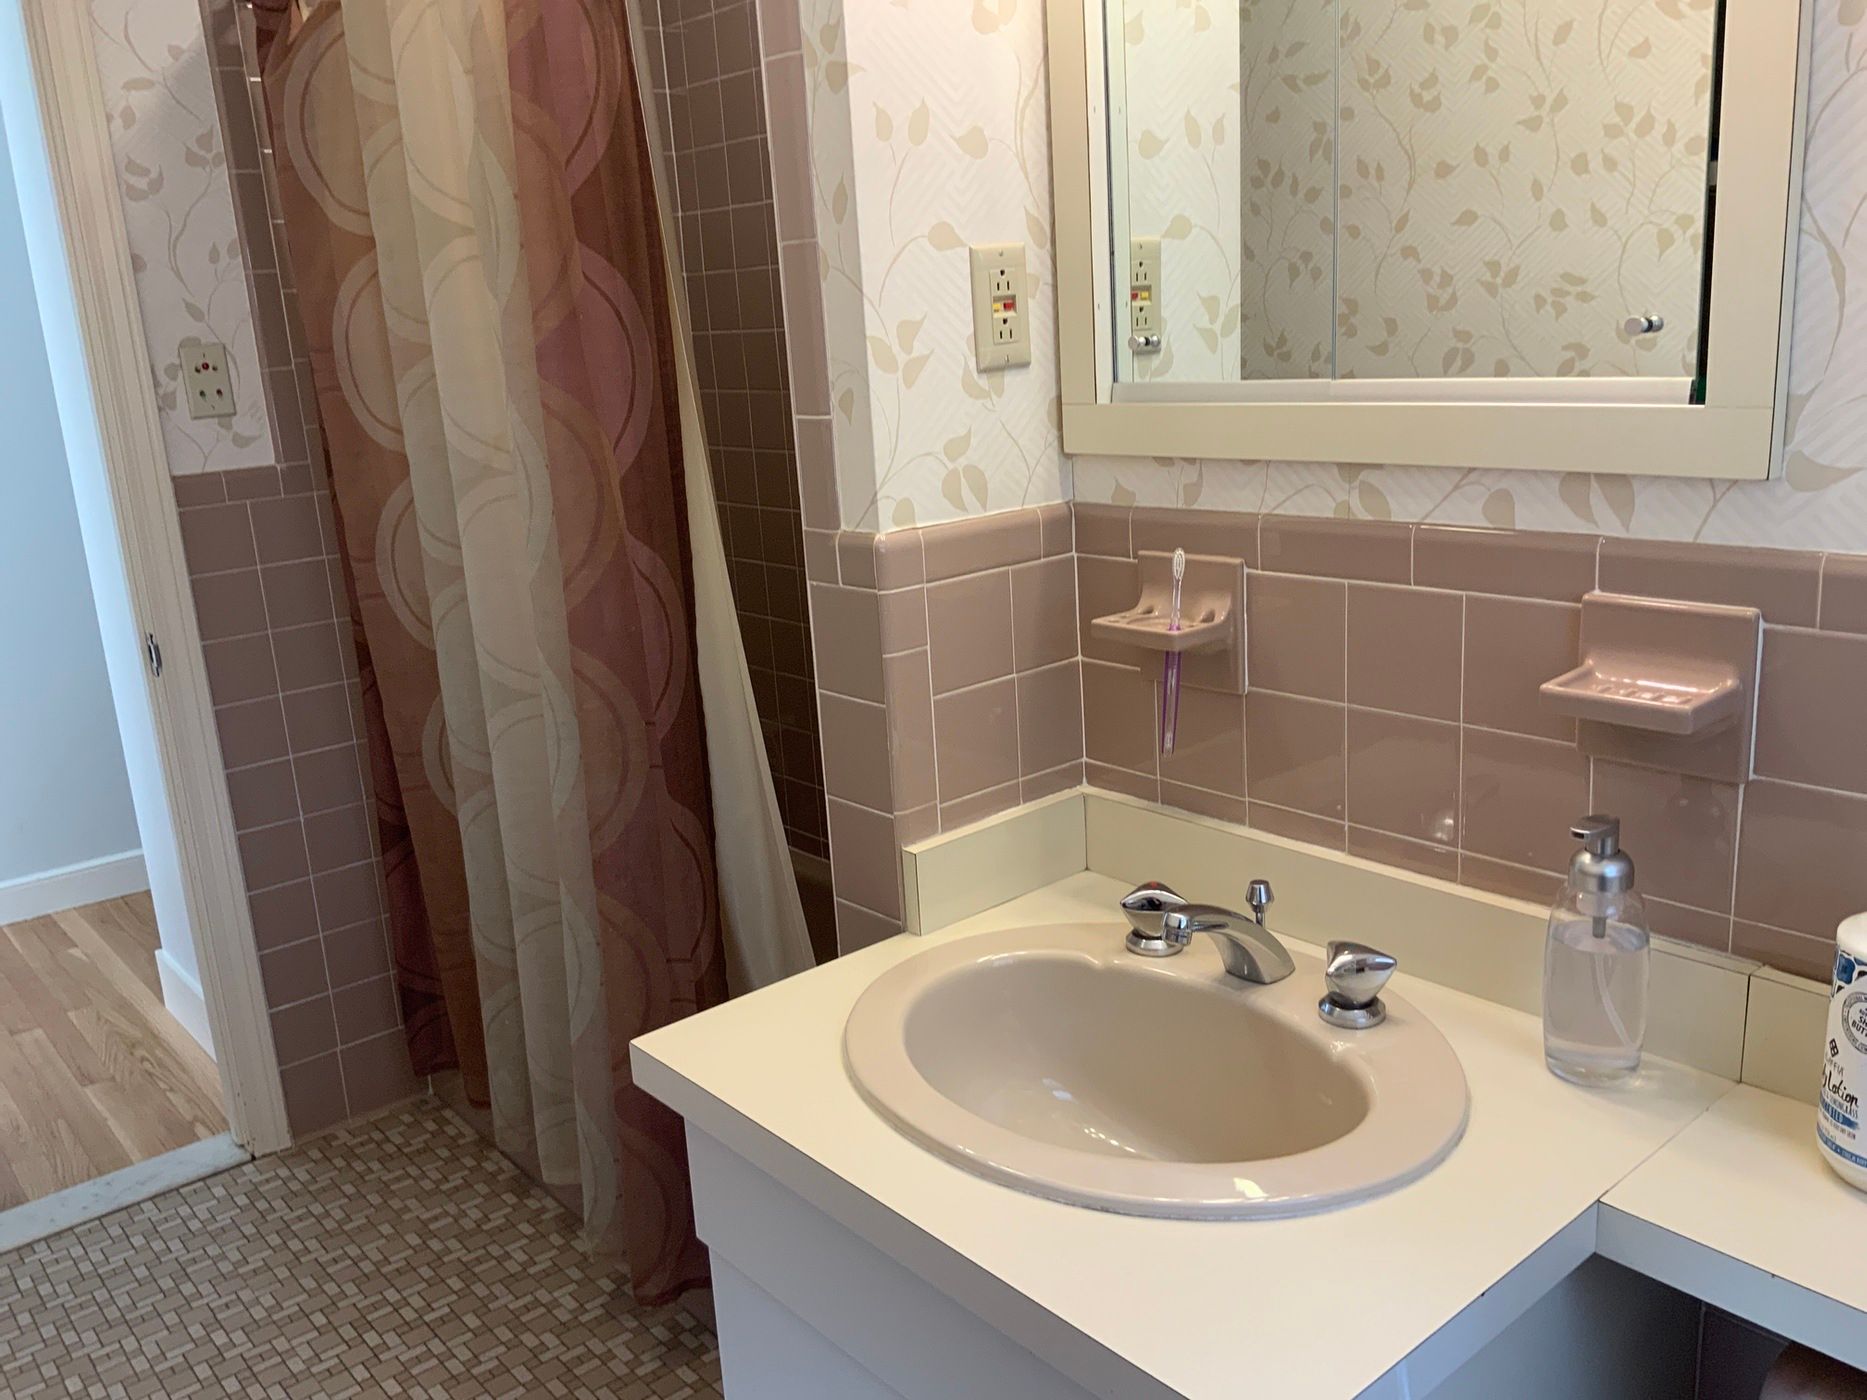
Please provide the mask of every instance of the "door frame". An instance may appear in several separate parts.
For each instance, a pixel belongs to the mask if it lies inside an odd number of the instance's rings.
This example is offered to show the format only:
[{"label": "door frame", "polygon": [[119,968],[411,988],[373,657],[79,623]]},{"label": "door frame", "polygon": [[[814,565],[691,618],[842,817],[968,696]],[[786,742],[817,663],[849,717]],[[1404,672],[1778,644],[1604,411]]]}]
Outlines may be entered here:
[{"label": "door frame", "polygon": [[74,310],[130,602],[141,636],[159,645],[160,665],[139,667],[153,719],[164,786],[231,1135],[245,1149],[259,1155],[290,1145],[290,1132],[201,642],[182,542],[108,129],[106,103],[90,33],[90,5],[79,0],[8,0],[19,27],[0,41],[23,37],[36,92],[38,127],[65,260],[57,272],[35,265],[35,279],[58,276]]}]

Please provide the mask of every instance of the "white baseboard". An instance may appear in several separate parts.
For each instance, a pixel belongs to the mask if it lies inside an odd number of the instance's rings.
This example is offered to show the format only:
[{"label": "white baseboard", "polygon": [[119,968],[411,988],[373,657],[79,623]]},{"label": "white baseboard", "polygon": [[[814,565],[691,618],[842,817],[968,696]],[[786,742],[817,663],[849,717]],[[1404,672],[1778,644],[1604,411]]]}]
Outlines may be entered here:
[{"label": "white baseboard", "polygon": [[155,957],[164,1003],[169,1012],[211,1058],[215,1057],[203,991],[197,979],[192,977],[173,959],[165,948],[158,948]]},{"label": "white baseboard", "polygon": [[32,918],[149,889],[149,883],[142,852],[137,850],[0,882],[0,925]]}]

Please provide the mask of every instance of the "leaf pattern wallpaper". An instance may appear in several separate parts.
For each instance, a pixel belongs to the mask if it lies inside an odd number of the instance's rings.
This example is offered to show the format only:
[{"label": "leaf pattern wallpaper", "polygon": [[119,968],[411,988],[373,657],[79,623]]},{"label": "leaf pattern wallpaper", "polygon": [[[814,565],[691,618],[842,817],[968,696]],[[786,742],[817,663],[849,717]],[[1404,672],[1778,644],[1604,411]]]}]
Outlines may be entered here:
[{"label": "leaf pattern wallpaper", "polygon": [[[891,4],[804,0],[800,5],[811,134],[811,173],[831,381],[832,421],[844,526],[853,529],[893,529],[1065,499],[1069,485],[1060,440],[1043,6],[1040,0],[895,0]],[[1013,241],[1026,244],[1031,366],[982,374],[973,369],[969,245]]]},{"label": "leaf pattern wallpaper", "polygon": [[[269,465],[277,460],[255,331],[252,293],[238,231],[202,16],[196,0],[91,0],[94,47],[109,109],[109,127],[170,471],[176,475]],[[180,398],[178,345],[191,336],[227,345],[231,382],[240,411],[229,420],[192,420]]]},{"label": "leaf pattern wallpaper", "polygon": [[1130,233],[1162,239],[1161,351],[1134,357],[1134,378],[1206,381],[1236,378],[1240,361],[1240,192],[1238,51],[1240,9],[1221,0],[1121,0],[1127,119],[1126,162]]},{"label": "leaf pattern wallpaper", "polygon": [[[1039,0],[800,0],[812,141],[808,171],[820,245],[791,244],[783,255],[817,257],[833,371],[833,418],[845,527],[889,530],[1064,499],[1450,522],[1867,551],[1867,405],[1857,383],[1867,356],[1867,298],[1855,286],[1867,268],[1867,7],[1854,0],[1815,0],[1812,68],[1790,377],[1788,461],[1784,479],[1759,483],[1287,462],[1065,458],[1058,437],[1043,9]],[[213,118],[204,65],[188,80],[187,49],[201,34],[190,0],[92,0],[114,119],[134,107],[141,146],[116,133],[152,343],[180,338],[182,288],[214,290],[209,324],[240,346],[240,324],[218,321],[237,278],[168,260],[174,227],[219,228],[192,246],[234,247],[231,201],[210,148],[206,175],[187,148]],[[982,377],[972,372],[966,243],[1020,239],[1030,246],[1033,365]],[[190,426],[164,414],[178,470],[270,461],[263,422],[246,448],[186,436]],[[161,219],[140,218],[129,190],[157,180]],[[1248,0],[1240,26],[1289,6],[1294,0]],[[165,15],[181,38],[146,40],[137,25]],[[1196,21],[1196,5],[1159,0],[1166,24]],[[1691,13],[1686,0],[1655,0],[1654,8]],[[151,141],[150,128],[188,133]]]},{"label": "leaf pattern wallpaper", "polygon": [[[1342,0],[1340,32],[1337,373],[1341,377],[1640,375],[1689,376],[1695,371],[1715,0],[1478,0],[1468,8],[1418,0]],[[1629,339],[1620,328],[1627,315],[1660,313],[1668,324],[1658,336]]]},{"label": "leaf pattern wallpaper", "polygon": [[1237,372],[1244,379],[1326,378],[1331,375],[1335,315],[1333,170],[1337,137],[1335,63],[1336,0],[1239,0],[1238,70],[1240,75],[1243,308],[1242,360]]}]

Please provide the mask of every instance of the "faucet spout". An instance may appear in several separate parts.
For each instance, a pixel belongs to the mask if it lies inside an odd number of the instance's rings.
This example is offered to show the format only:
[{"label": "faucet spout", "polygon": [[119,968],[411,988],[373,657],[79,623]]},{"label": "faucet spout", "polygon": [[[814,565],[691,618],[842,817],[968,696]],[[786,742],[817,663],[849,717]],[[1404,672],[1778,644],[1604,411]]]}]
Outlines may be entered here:
[{"label": "faucet spout", "polygon": [[1184,947],[1195,933],[1207,934],[1216,941],[1227,974],[1255,984],[1271,984],[1291,975],[1295,969],[1294,961],[1280,940],[1263,923],[1262,907],[1254,900],[1254,915],[1245,915],[1219,906],[1207,904],[1186,904],[1166,911],[1161,920],[1161,938],[1172,944]]}]

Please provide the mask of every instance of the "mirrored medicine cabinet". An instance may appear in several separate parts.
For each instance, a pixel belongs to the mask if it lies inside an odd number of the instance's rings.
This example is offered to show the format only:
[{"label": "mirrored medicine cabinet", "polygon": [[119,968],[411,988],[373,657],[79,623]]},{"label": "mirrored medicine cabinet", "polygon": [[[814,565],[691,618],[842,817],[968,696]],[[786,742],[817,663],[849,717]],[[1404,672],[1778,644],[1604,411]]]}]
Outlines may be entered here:
[{"label": "mirrored medicine cabinet", "polygon": [[1076,453],[1498,467],[1756,479],[1779,461],[1799,178],[1807,18],[1797,0],[1052,0],[1049,10],[1065,448]]}]

